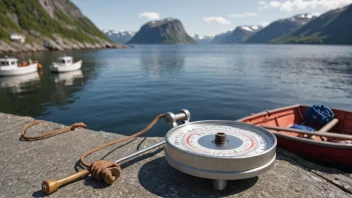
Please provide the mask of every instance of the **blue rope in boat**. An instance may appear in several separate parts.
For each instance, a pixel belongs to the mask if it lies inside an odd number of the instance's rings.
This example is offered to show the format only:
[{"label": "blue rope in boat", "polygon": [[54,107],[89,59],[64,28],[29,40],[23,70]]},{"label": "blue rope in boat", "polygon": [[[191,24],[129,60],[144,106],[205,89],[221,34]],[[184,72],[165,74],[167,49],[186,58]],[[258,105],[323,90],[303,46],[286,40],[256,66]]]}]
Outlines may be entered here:
[{"label": "blue rope in boat", "polygon": [[325,125],[331,121],[335,116],[332,110],[327,106],[319,104],[316,104],[306,110],[304,114],[306,120],[308,124],[309,125],[313,126],[317,125],[317,126],[321,127]]},{"label": "blue rope in boat", "polygon": [[[306,110],[304,114],[305,120],[305,124],[312,126],[322,127],[323,126],[330,122],[335,116],[332,110],[327,106],[326,106],[319,104],[315,104]],[[310,131],[316,131],[316,129],[315,128],[303,125],[294,124],[292,127],[293,128],[301,130]]]}]

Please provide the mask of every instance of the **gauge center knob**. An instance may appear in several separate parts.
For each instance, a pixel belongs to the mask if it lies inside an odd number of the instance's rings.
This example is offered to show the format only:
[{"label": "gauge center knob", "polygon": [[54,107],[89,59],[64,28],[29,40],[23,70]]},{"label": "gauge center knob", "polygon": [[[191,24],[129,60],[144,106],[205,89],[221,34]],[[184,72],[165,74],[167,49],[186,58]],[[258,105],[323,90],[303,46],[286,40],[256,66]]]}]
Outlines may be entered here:
[{"label": "gauge center knob", "polygon": [[219,132],[215,134],[215,143],[218,145],[226,145],[227,141],[226,134],[222,132]]}]

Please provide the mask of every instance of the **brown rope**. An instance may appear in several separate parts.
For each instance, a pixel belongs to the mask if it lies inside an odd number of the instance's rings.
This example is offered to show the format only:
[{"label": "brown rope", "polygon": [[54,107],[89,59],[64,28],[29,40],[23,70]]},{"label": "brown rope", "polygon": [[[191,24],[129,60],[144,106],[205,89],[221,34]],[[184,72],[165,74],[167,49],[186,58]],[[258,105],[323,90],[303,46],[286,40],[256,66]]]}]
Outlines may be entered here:
[{"label": "brown rope", "polygon": [[27,141],[34,141],[43,139],[47,138],[63,133],[68,132],[75,129],[79,127],[86,128],[88,127],[83,123],[75,123],[68,127],[67,127],[50,132],[37,136],[26,136],[25,134],[27,129],[31,127],[40,123],[44,122],[46,121],[40,120],[35,120],[25,125],[21,132],[21,138]]},{"label": "brown rope", "polygon": [[[120,143],[137,137],[145,133],[151,129],[157,122],[161,118],[165,117],[165,114],[161,114],[154,118],[154,119],[149,125],[142,130],[130,136],[110,142],[106,144],[100,146],[83,153],[80,159],[81,164],[86,167],[94,178],[105,181],[106,184],[111,184],[120,176],[120,172],[121,168],[117,163],[105,160],[100,160],[96,161],[91,164],[87,163],[84,159],[91,154],[97,151],[118,143]],[[42,120],[35,120],[25,125],[22,130],[21,135],[22,139],[28,141],[32,141],[39,140],[47,138],[63,133],[73,130],[78,127],[87,128],[87,126],[83,123],[77,123],[73,124],[69,127],[67,127],[37,136],[26,136],[25,134],[27,129],[31,127],[40,123],[45,122]]]},{"label": "brown rope", "polygon": [[154,119],[149,125],[142,130],[130,136],[120,139],[116,140],[98,147],[90,150],[86,152],[81,156],[80,160],[83,166],[88,167],[92,166],[88,163],[84,161],[84,157],[85,158],[89,155],[97,151],[112,145],[118,143],[126,141],[137,137],[143,134],[149,130],[156,124],[159,119],[165,116],[165,114],[161,114],[154,118]]}]

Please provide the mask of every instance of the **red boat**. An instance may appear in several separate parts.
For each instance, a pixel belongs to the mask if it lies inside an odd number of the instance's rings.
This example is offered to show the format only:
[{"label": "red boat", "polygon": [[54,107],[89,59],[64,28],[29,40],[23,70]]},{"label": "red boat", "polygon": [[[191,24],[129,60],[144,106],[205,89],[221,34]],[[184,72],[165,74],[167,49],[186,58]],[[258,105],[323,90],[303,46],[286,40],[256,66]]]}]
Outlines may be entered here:
[{"label": "red boat", "polygon": [[352,165],[352,111],[348,111],[336,109],[332,109],[335,115],[335,119],[320,129],[316,132],[311,132],[290,128],[295,124],[300,124],[304,123],[304,113],[310,106],[296,105],[263,112],[246,117],[239,120],[238,121],[256,125],[268,129],[276,135],[278,142],[278,146],[292,152],[305,158],[317,161],[340,165]]}]

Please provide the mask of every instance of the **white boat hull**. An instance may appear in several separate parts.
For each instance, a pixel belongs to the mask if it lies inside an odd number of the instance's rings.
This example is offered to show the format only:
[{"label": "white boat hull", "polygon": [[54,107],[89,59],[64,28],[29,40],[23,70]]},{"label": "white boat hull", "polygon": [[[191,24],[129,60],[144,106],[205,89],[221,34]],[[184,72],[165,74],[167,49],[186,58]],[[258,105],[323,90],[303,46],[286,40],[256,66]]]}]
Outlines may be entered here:
[{"label": "white boat hull", "polygon": [[79,61],[69,65],[65,65],[55,64],[49,66],[50,70],[53,72],[68,72],[78,70],[81,68],[82,64],[82,60]]},{"label": "white boat hull", "polygon": [[12,76],[23,75],[32,73],[37,72],[38,68],[37,62],[33,64],[27,66],[19,67],[8,69],[5,67],[0,67],[0,76]]}]

